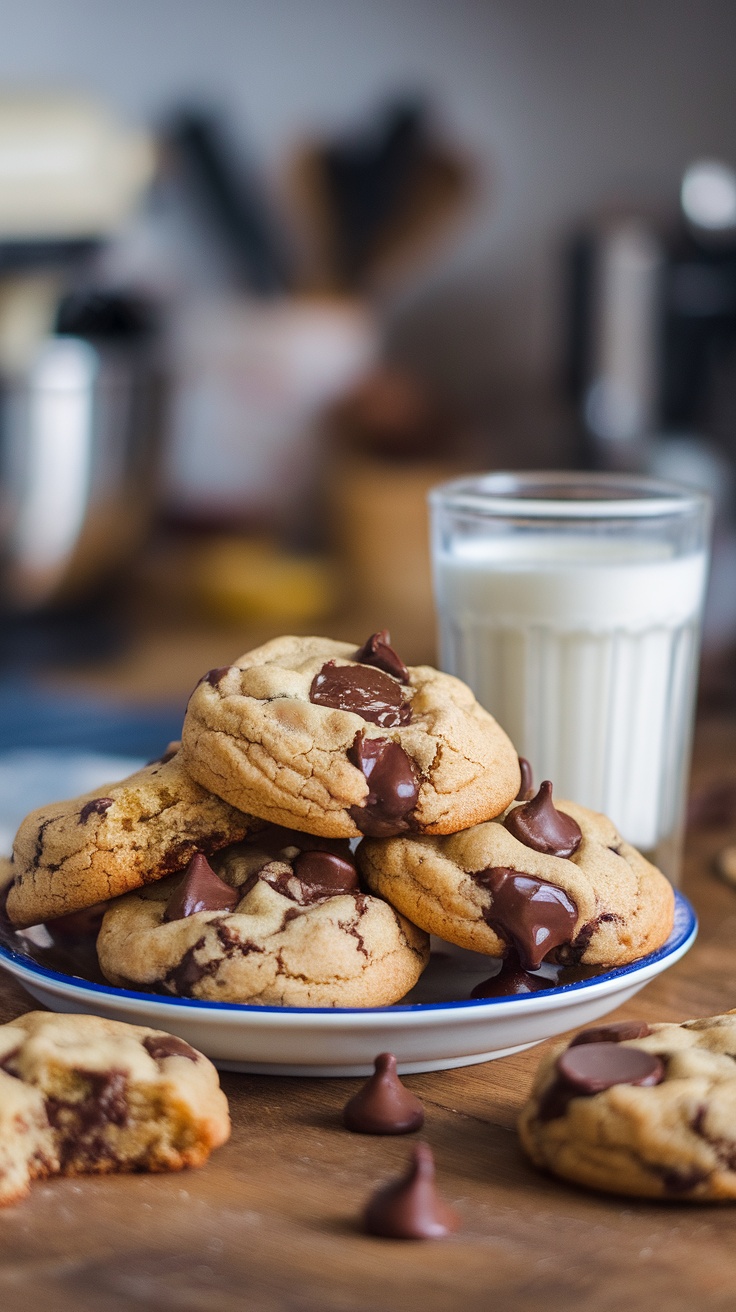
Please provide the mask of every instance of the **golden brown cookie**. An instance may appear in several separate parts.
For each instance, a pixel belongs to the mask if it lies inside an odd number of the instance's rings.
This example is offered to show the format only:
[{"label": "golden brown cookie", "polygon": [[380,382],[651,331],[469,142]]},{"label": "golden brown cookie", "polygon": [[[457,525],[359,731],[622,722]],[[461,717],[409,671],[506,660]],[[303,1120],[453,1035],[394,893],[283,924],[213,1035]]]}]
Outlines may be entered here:
[{"label": "golden brown cookie", "polygon": [[362,834],[389,835],[411,830],[438,834],[451,833],[500,813],[518,792],[521,777],[516,752],[502,729],[461,681],[425,665],[406,669],[382,633],[374,636],[361,648],[323,638],[282,637],[243,656],[234,665],[208,672],[191,696],[183,731],[183,749],[188,769],[201,784],[237,806],[270,821],[327,837],[357,837]]},{"label": "golden brown cookie", "polygon": [[185,876],[173,877],[116,901],[106,912],[96,945],[102,973],[116,986],[160,990],[204,1000],[305,1007],[362,1007],[390,1005],[404,996],[418,979],[429,958],[429,939],[383,900],[362,892],[348,844],[313,839],[273,828],[212,858],[212,866],[202,857],[195,858]]},{"label": "golden brown cookie", "polygon": [[165,1171],[203,1164],[213,1149],[226,1141],[230,1132],[228,1108],[213,1063],[180,1039],[153,1029],[93,1017],[32,1012],[0,1027],[0,1206],[27,1194],[31,1179],[50,1175],[128,1171]]},{"label": "golden brown cookie", "polygon": [[39,808],[24,819],[15,838],[13,852],[13,880],[7,895],[7,915],[14,925],[24,927],[74,912],[129,891],[184,868],[195,852],[211,853],[241,839],[261,825],[255,818],[241,813],[194,781],[186,769],[177,743],[172,745],[174,751],[122,781],[103,786],[81,797]]},{"label": "golden brown cookie", "polygon": [[542,960],[614,966],[635,960],[661,947],[673,929],[674,894],[666,878],[635,849],[622,840],[610,819],[568,801],[552,804],[551,785],[543,784],[535,799],[511,807],[507,815],[448,837],[402,836],[387,840],[364,840],[356,855],[367,884],[420,927],[464,948],[498,957],[514,946],[525,969],[536,969]]},{"label": "golden brown cookie", "polygon": [[736,1199],[736,1014],[731,1013],[677,1024],[639,1024],[631,1022],[581,1032],[570,1045],[546,1057],[540,1065],[529,1100],[520,1116],[519,1131],[524,1148],[534,1163],[569,1181],[613,1193],[686,1202],[728,1201]]}]

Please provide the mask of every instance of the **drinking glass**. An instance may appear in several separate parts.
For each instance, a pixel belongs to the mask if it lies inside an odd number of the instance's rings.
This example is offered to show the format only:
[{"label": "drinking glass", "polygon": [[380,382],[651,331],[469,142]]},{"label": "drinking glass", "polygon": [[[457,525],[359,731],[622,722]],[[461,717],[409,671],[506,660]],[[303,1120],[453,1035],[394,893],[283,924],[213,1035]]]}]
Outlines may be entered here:
[{"label": "drinking glass", "polygon": [[702,614],[708,568],[711,510],[707,495],[656,479],[610,474],[563,472],[485,474],[451,481],[430,492],[433,568],[442,668],[465,680],[531,763],[536,781],[552,779],[555,794],[609,815],[625,839],[639,848],[676,883],[681,855]]}]

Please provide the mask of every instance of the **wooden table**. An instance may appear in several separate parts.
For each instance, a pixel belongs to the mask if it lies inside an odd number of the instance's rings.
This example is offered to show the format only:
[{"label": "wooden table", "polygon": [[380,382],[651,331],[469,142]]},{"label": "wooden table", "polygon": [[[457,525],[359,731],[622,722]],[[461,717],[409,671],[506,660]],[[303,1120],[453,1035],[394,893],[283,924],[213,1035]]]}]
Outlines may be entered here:
[{"label": "wooden table", "polygon": [[[414,1244],[379,1240],[362,1235],[358,1221],[363,1203],[376,1184],[403,1169],[411,1140],[350,1135],[340,1126],[339,1111],[358,1081],[223,1076],[233,1115],[233,1138],[202,1170],[175,1175],[56,1180],[36,1185],[28,1201],[0,1213],[0,1309],[4,1312],[106,1312],[152,1308],[181,1312],[292,1309],[296,1312],[454,1311],[543,1312],[731,1311],[736,1304],[736,1212],[735,1208],[651,1203],[586,1193],[539,1174],[522,1157],[513,1126],[542,1049],[462,1070],[407,1078],[407,1084],[425,1101],[425,1135],[435,1151],[441,1188],[462,1214],[463,1230],[449,1241]],[[619,1014],[674,1021],[736,1007],[736,893],[711,875],[711,858],[730,833],[722,830],[697,835],[690,844],[684,887],[701,916],[701,935],[691,954],[647,988]],[[700,783],[735,769],[736,722],[716,721],[700,727],[695,776]],[[7,976],[0,981],[0,1019],[7,1020],[29,1008],[29,997]]]}]

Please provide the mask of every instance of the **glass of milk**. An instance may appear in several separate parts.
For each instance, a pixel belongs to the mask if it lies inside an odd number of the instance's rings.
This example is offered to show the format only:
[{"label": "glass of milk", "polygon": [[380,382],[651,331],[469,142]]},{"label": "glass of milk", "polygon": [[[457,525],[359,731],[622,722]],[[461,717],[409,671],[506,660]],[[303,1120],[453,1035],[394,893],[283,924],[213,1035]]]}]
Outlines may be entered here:
[{"label": "glass of milk", "polygon": [[530,760],[536,783],[549,778],[558,796],[609,814],[625,839],[639,848],[676,881],[681,853],[701,623],[709,555],[710,501],[704,494],[654,479],[612,474],[556,472],[489,474],[455,480],[430,492],[434,581],[442,668],[464,679],[507,731],[520,754]]}]

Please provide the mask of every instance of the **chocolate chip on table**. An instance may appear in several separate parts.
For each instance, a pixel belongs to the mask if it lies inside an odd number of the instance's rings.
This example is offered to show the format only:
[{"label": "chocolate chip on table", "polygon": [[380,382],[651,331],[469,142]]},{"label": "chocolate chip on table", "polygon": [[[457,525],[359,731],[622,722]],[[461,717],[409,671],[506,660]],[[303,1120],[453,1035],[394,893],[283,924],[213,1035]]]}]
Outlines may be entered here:
[{"label": "chocolate chip on table", "polygon": [[294,874],[306,887],[315,899],[337,896],[345,894],[356,894],[361,891],[356,868],[352,861],[327,851],[317,850],[301,851],[293,862]]},{"label": "chocolate chip on table", "polygon": [[535,877],[504,867],[492,867],[473,873],[472,877],[482,886],[489,889],[493,897],[492,905],[483,913],[487,922],[515,946],[523,970],[536,970],[551,950],[571,941],[578,918],[578,909],[565,891]]},{"label": "chocolate chip on table", "polygon": [[84,824],[93,814],[104,815],[113,804],[114,799],[106,797],[99,797],[88,802],[81,808],[79,816],[78,824]]},{"label": "chocolate chip on table", "polygon": [[401,685],[393,678],[381,670],[368,666],[357,667],[353,665],[339,666],[333,661],[328,661],[315,676],[310,687],[310,700],[313,704],[355,713],[365,720],[385,728],[408,724],[411,719],[411,702],[405,699]]},{"label": "chocolate chip on table", "polygon": [[522,801],[530,800],[533,794],[533,775],[531,766],[529,762],[526,758],[519,756],[518,760],[521,774],[521,784],[515,800]]},{"label": "chocolate chip on table", "polygon": [[513,996],[520,996],[555,987],[555,982],[543,976],[531,974],[523,968],[516,953],[512,952],[503,962],[501,969],[497,974],[477,985],[470,994],[471,999]]},{"label": "chocolate chip on table", "polygon": [[390,1053],[381,1053],[375,1060],[375,1072],[360,1090],[346,1105],[343,1111],[343,1122],[346,1128],[357,1133],[378,1134],[401,1134],[413,1132],[421,1127],[424,1121],[424,1110],[422,1104],[401,1082],[397,1073],[395,1056]]},{"label": "chocolate chip on table", "polygon": [[410,817],[418,799],[419,785],[412,760],[399,744],[383,738],[367,738],[361,729],[347,753],[350,762],[361,770],[369,786],[369,794],[364,804],[350,807],[348,812],[361,833],[373,837],[387,837],[406,831],[411,827]]},{"label": "chocolate chip on table", "polygon": [[545,854],[569,858],[578,848],[582,840],[582,833],[576,821],[570,816],[556,809],[552,800],[552,782],[544,781],[535,797],[510,811],[503,822],[508,831],[523,844]]},{"label": "chocolate chip on table", "polygon": [[570,1047],[596,1043],[618,1043],[639,1038],[645,1037],[651,1033],[650,1027],[646,1022],[635,1020],[615,1022],[583,1030],[571,1040]]},{"label": "chocolate chip on table", "polygon": [[541,1120],[548,1121],[564,1115],[570,1101],[577,1097],[589,1097],[620,1084],[648,1087],[659,1084],[664,1078],[665,1068],[659,1057],[643,1050],[608,1041],[571,1046],[557,1058],[555,1078],[542,1097],[538,1113]]},{"label": "chocolate chip on table", "polygon": [[143,1041],[143,1046],[154,1060],[158,1061],[173,1056],[180,1056],[194,1062],[198,1061],[199,1057],[197,1052],[187,1043],[176,1036],[164,1034],[148,1035]]},{"label": "chocolate chip on table", "polygon": [[353,658],[356,662],[375,667],[405,683],[409,681],[409,673],[406,666],[391,645],[391,640],[389,631],[385,629],[371,635],[363,645],[355,654]]},{"label": "chocolate chip on table", "polygon": [[445,1237],[459,1228],[459,1219],[454,1211],[438,1194],[435,1184],[435,1167],[432,1151],[427,1143],[417,1143],[414,1148],[408,1171],[404,1176],[379,1189],[369,1201],[364,1213],[364,1225],[367,1232],[376,1236],[400,1239],[428,1239]]},{"label": "chocolate chip on table", "polygon": [[190,861],[182,880],[169,899],[164,916],[165,921],[173,921],[185,918],[202,911],[232,911],[241,899],[241,892],[232,888],[215,873],[204,855],[197,853]]}]

